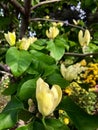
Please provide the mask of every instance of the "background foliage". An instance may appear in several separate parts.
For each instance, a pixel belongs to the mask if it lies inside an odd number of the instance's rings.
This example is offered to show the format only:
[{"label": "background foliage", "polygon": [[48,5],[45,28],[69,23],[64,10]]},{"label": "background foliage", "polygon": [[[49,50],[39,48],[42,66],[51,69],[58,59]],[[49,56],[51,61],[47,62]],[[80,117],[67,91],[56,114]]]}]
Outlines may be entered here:
[{"label": "background foliage", "polygon": [[[84,1],[76,0],[77,1],[71,0],[35,0],[1,0],[0,3],[0,79],[1,77],[0,83],[3,90],[2,94],[6,96],[10,96],[10,100],[0,114],[0,130],[12,129],[21,130],[39,130],[37,129],[43,130],[45,129],[41,119],[42,119],[42,115],[38,111],[36,99],[35,95],[36,87],[36,82],[39,77],[41,77],[51,86],[57,84],[61,86],[62,91],[71,83],[64,79],[60,71],[60,66],[62,62],[65,62],[67,66],[77,63],[84,59],[88,62],[87,63],[91,62],[98,63],[98,0],[82,0]],[[54,116],[50,115],[49,117],[46,117],[47,130],[60,130],[58,129],[67,130],[98,130],[98,114],[92,115],[89,114],[72,100],[68,95],[64,94],[61,102],[54,112]],[[24,37],[29,38],[27,37],[35,36],[38,38],[30,47],[28,51],[18,49],[17,46],[10,47],[6,41],[3,34],[9,32],[15,31],[17,39],[16,40],[18,45],[18,40]],[[89,29],[92,38],[91,40],[86,54],[83,54],[81,47],[78,41],[78,32],[81,30]],[[46,30],[51,26],[53,26],[53,22],[63,22],[64,26],[57,25],[59,31],[59,35],[55,39],[51,40],[46,36]],[[66,117],[69,119],[70,123],[68,125],[61,120]],[[24,126],[17,127],[20,120],[24,120]],[[73,19],[81,21],[77,24],[74,24]],[[59,111],[61,109],[65,112],[60,115]],[[82,87],[86,89],[87,85]],[[92,51],[92,57],[91,53]]]}]

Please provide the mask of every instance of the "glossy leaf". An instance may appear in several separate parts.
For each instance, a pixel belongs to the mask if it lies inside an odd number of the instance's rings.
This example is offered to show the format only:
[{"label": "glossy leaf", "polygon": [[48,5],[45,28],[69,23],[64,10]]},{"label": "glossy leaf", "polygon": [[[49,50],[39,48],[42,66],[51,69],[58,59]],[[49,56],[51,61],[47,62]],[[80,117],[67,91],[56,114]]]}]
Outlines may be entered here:
[{"label": "glossy leaf", "polygon": [[19,90],[18,91],[17,95],[18,95],[21,100],[23,100],[31,98],[35,96],[36,80],[37,79],[32,79],[30,80],[29,80],[23,83]]},{"label": "glossy leaf", "polygon": [[20,51],[16,49],[18,48],[14,47],[12,47],[7,51],[6,58],[6,64],[10,67],[13,74],[13,75],[17,77],[21,75],[26,71],[30,64],[32,60],[32,58],[30,54],[26,51],[22,50]]},{"label": "glossy leaf", "polygon": [[68,126],[62,123],[57,119],[47,119],[46,122],[47,125],[52,127],[53,129],[54,130],[61,130],[59,129],[64,130],[69,130]]},{"label": "glossy leaf", "polygon": [[18,115],[17,111],[11,110],[13,111],[5,112],[0,114],[0,130],[7,129],[12,127],[16,124],[17,120],[17,113]]},{"label": "glossy leaf", "polygon": [[0,115],[0,129],[2,130],[3,129],[7,129],[13,127],[16,123],[18,119],[17,117],[18,115],[19,110],[24,108],[22,103],[18,98],[14,97],[12,99],[7,105],[3,111]]},{"label": "glossy leaf", "polygon": [[29,69],[28,68],[28,73],[41,76],[42,75],[44,77],[49,75],[55,71],[57,68],[58,70],[58,68],[54,59],[50,56],[46,54],[46,55],[43,53],[38,51],[32,50],[30,51],[32,55],[33,60],[32,58],[32,63]]},{"label": "glossy leaf", "polygon": [[98,116],[97,115],[95,116],[89,115],[85,112],[78,106],[69,98],[64,98],[64,100],[62,102],[62,106],[64,110],[65,110],[71,119],[78,130],[96,130],[98,127]]},{"label": "glossy leaf", "polygon": [[57,61],[61,59],[64,54],[65,50],[65,42],[61,39],[62,40],[56,39],[58,40],[52,41],[52,40],[47,42],[47,48],[50,52],[50,55]]},{"label": "glossy leaf", "polygon": [[63,78],[62,77],[59,73],[55,72],[50,75],[46,77],[48,78],[46,80],[49,84],[53,85],[54,84],[59,84],[57,85],[61,86],[61,88],[64,88],[69,85],[69,82],[67,81]]}]

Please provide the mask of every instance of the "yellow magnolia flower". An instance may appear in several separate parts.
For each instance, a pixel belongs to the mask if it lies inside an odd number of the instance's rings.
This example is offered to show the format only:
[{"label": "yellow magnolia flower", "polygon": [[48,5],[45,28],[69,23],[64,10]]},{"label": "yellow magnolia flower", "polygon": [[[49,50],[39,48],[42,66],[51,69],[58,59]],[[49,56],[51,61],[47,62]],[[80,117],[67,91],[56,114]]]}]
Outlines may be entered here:
[{"label": "yellow magnolia flower", "polygon": [[82,48],[83,53],[87,53],[88,51],[88,46],[91,39],[89,30],[86,29],[84,33],[84,37],[83,35],[83,31],[81,29],[78,34],[78,39],[80,44]]},{"label": "yellow magnolia flower", "polygon": [[10,32],[9,31],[7,35],[6,33],[4,34],[5,38],[9,44],[10,46],[14,46],[16,41],[16,37],[15,32],[12,33]]},{"label": "yellow magnolia flower", "polygon": [[57,25],[62,27],[64,24],[63,22],[58,22]]},{"label": "yellow magnolia flower", "polygon": [[82,62],[71,65],[68,67],[65,66],[63,62],[61,65],[61,68],[60,68],[62,76],[66,79],[66,80],[71,81],[74,79],[76,80],[78,78],[78,74],[82,73],[81,72],[86,70],[87,69],[84,65],[84,68],[81,64],[81,63]]},{"label": "yellow magnolia flower", "polygon": [[54,39],[59,33],[59,31],[57,27],[53,26],[54,27],[50,27],[49,30],[46,30],[46,34],[49,39]]},{"label": "yellow magnolia flower", "polygon": [[57,23],[56,22],[52,22],[52,25],[56,27],[57,25]]},{"label": "yellow magnolia flower", "polygon": [[51,18],[47,15],[47,16],[44,17],[47,19]]},{"label": "yellow magnolia flower", "polygon": [[81,20],[77,20],[77,22],[74,18],[73,21],[73,23],[76,25],[78,25],[80,21]]},{"label": "yellow magnolia flower", "polygon": [[19,44],[19,49],[22,50],[28,50],[28,49],[32,43],[36,41],[38,39],[34,37],[30,37],[28,38],[22,38],[22,40],[19,40],[20,46]]},{"label": "yellow magnolia flower", "polygon": [[36,97],[38,104],[38,109],[40,113],[44,116],[48,116],[49,115],[53,112],[60,102],[62,97],[62,91],[60,87],[61,86],[55,85],[54,84],[50,90],[48,83],[47,85],[47,83],[43,81],[44,80],[40,78],[37,80],[36,93]]},{"label": "yellow magnolia flower", "polygon": [[29,37],[28,40],[30,43],[30,44],[34,43],[37,39],[36,37]]},{"label": "yellow magnolia flower", "polygon": [[69,81],[73,81],[72,80],[77,78],[79,71],[77,70],[80,70],[80,64],[77,63],[76,65],[70,65],[70,66],[66,68],[64,64],[62,62],[61,67],[61,73],[64,78]]},{"label": "yellow magnolia flower", "polygon": [[86,28],[84,35],[83,37],[83,31],[81,29],[78,34],[78,38],[79,42],[82,47],[87,46],[88,46],[89,43],[91,38],[90,35],[89,29],[88,31]]}]

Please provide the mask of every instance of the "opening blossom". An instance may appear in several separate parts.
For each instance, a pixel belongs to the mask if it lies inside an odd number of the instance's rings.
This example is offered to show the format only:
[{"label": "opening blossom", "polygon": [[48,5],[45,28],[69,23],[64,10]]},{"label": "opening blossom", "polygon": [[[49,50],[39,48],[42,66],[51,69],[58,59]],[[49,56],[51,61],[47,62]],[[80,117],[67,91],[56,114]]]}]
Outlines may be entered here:
[{"label": "opening blossom", "polygon": [[46,30],[46,36],[50,39],[54,39],[59,33],[59,29],[57,27],[53,26],[54,27],[50,27],[49,30]]},{"label": "opening blossom", "polygon": [[28,38],[22,38],[22,40],[19,40],[20,46],[19,44],[19,49],[22,50],[28,50],[31,44],[35,42],[37,39],[36,37],[30,37]]},{"label": "opening blossom", "polygon": [[44,116],[48,116],[49,115],[53,112],[60,102],[62,97],[62,91],[60,87],[61,86],[55,85],[54,84],[50,90],[48,83],[47,85],[47,83],[43,81],[44,80],[40,78],[37,80],[36,93],[36,97],[38,105],[38,109],[40,113]]},{"label": "opening blossom", "polygon": [[78,39],[83,51],[83,53],[85,53],[90,42],[91,38],[89,30],[86,29],[84,33],[84,34],[83,36],[83,31],[81,29],[78,34]]},{"label": "opening blossom", "polygon": [[64,78],[65,79],[69,81],[72,81],[73,79],[77,79],[79,74],[83,71],[85,71],[87,68],[81,64],[83,62],[79,62],[81,63],[78,63],[71,65],[67,67],[66,67],[63,62],[61,65],[61,69],[60,67],[61,73]]},{"label": "opening blossom", "polygon": [[11,32],[6,33],[8,34],[5,33],[4,35],[6,40],[9,44],[10,46],[14,46],[16,41],[16,37],[15,32],[11,33]]}]

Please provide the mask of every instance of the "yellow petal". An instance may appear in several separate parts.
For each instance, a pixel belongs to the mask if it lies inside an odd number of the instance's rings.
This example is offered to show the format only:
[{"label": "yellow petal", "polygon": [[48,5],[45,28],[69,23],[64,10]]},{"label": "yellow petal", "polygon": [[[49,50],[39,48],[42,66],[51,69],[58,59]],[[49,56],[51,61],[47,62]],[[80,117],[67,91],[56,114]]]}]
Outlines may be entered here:
[{"label": "yellow petal", "polygon": [[50,95],[52,94],[45,91],[41,91],[43,92],[38,93],[36,97],[37,99],[38,105],[38,109],[40,113],[44,116],[46,116],[52,113],[53,111],[53,105],[54,107],[53,100],[53,95]]},{"label": "yellow petal", "polygon": [[7,35],[6,33],[4,34],[5,38],[9,44],[11,46],[15,45],[16,40],[16,36],[14,31],[13,33],[10,32],[9,31]]},{"label": "yellow petal", "polygon": [[91,39],[89,30],[86,29],[85,32],[84,37],[85,45],[87,46],[89,44],[90,40]]},{"label": "yellow petal", "polygon": [[57,106],[61,100],[62,96],[62,92],[61,88],[57,85],[55,85],[50,89],[48,84],[44,82],[40,77],[37,81],[36,92],[36,97],[38,104],[38,109],[40,113],[44,116],[46,116],[52,113]]},{"label": "yellow petal", "polygon": [[47,83],[46,84],[42,78],[39,78],[37,81],[37,82],[36,95],[40,92],[43,91],[48,91],[49,89],[49,85]]},{"label": "yellow petal", "polygon": [[81,29],[78,34],[78,39],[81,46],[83,46],[84,41],[83,36],[83,31]]},{"label": "yellow petal", "polygon": [[78,38],[79,42],[82,47],[87,46],[88,46],[89,43],[91,38],[90,35],[89,29],[88,31],[86,28],[84,35],[83,37],[83,31],[81,29],[78,34]]},{"label": "yellow petal", "polygon": [[61,66],[60,71],[61,69],[61,73],[64,78],[66,78],[66,72],[67,70],[64,64],[62,62]]},{"label": "yellow petal", "polygon": [[60,102],[62,98],[62,92],[61,88],[57,85],[53,85],[51,89],[52,95],[53,93],[54,100],[54,104],[52,110],[53,108],[53,112],[54,110],[58,105]]},{"label": "yellow petal", "polygon": [[53,26],[54,27],[50,27],[49,30],[46,30],[46,36],[50,39],[54,39],[59,33],[59,32],[58,28],[57,28]]},{"label": "yellow petal", "polygon": [[18,42],[20,42],[19,49],[22,50],[28,50],[28,49],[30,45],[30,39],[22,38],[23,39]]}]

